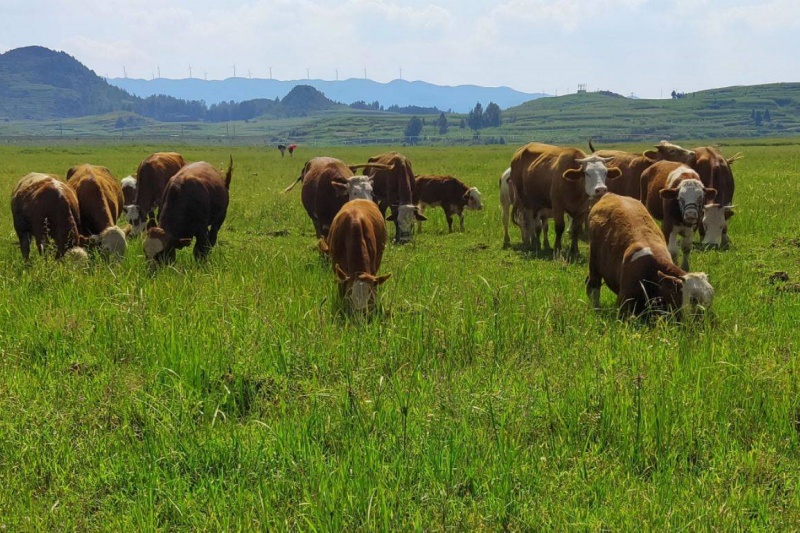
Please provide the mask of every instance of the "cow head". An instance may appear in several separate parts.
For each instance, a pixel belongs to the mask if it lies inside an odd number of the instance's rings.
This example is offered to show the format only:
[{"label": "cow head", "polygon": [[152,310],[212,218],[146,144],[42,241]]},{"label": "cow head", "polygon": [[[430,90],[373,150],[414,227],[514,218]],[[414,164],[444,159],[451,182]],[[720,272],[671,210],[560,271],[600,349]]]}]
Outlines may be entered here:
[{"label": "cow head", "polygon": [[703,243],[712,246],[721,246],[726,239],[728,220],[735,214],[733,210],[735,206],[730,205],[722,206],[719,204],[714,203],[705,205],[702,220],[704,232]]},{"label": "cow head", "polygon": [[130,224],[132,229],[129,234],[134,237],[139,235],[144,232],[147,228],[148,214],[143,212],[138,205],[133,204],[129,205],[123,206],[123,212],[125,213],[126,219]]},{"label": "cow head", "polygon": [[409,242],[413,233],[414,221],[426,221],[427,219],[424,215],[420,213],[418,206],[411,204],[405,204],[398,207],[397,215],[396,219],[394,214],[390,214],[387,218],[388,221],[395,221],[397,229],[396,240],[401,243]]},{"label": "cow head", "polygon": [[595,155],[591,155],[582,159],[574,160],[581,165],[580,169],[569,169],[563,173],[563,178],[572,181],[578,181],[583,179],[585,192],[590,198],[597,199],[604,195],[607,191],[606,180],[618,178],[622,173],[618,167],[607,168],[605,164],[614,158],[605,158]]},{"label": "cow head", "polygon": [[65,252],[64,256],[64,260],[72,264],[83,267],[88,266],[89,262],[89,257],[86,248],[78,246],[75,246],[70,248]]},{"label": "cow head", "polygon": [[482,201],[482,196],[479,190],[475,187],[470,187],[467,191],[463,196],[467,208],[473,210],[480,210],[483,208]]},{"label": "cow head", "polygon": [[172,238],[165,230],[159,227],[151,227],[147,230],[143,245],[145,255],[148,261],[154,261],[160,263],[173,262],[175,259],[175,253],[176,249],[188,246],[191,242],[191,238],[177,239]]},{"label": "cow head", "polygon": [[679,162],[693,166],[696,161],[696,151],[685,149],[678,145],[662,140],[659,144],[655,145],[656,151],[650,150],[644,152],[643,155],[648,158],[657,161],[661,160]]},{"label": "cow head", "polygon": [[98,235],[93,235],[88,238],[88,242],[92,245],[99,248],[104,252],[117,259],[121,259],[125,254],[127,247],[125,232],[120,228],[116,226],[110,226]]},{"label": "cow head", "polygon": [[673,200],[677,199],[683,223],[689,226],[697,225],[700,220],[705,203],[713,200],[717,192],[714,188],[705,188],[700,180],[696,179],[688,179],[680,182],[678,187],[661,189],[659,193],[662,198],[669,200]]},{"label": "cow head", "polygon": [[661,297],[669,308],[678,309],[684,313],[693,311],[700,307],[707,309],[713,304],[714,290],[705,273],[688,273],[679,277],[671,276],[659,271],[659,286]]},{"label": "cow head", "polygon": [[360,199],[373,200],[372,192],[373,190],[371,177],[363,176],[353,176],[347,178],[343,181],[337,180],[331,181],[336,191],[337,195],[342,196],[347,195],[349,200]]},{"label": "cow head", "polygon": [[341,267],[337,264],[335,268],[340,289],[340,293],[344,296],[344,300],[351,311],[361,313],[368,313],[374,306],[377,286],[382,284],[391,277],[391,273],[381,276],[376,276],[366,273],[358,273],[353,276],[349,276],[343,271]]}]

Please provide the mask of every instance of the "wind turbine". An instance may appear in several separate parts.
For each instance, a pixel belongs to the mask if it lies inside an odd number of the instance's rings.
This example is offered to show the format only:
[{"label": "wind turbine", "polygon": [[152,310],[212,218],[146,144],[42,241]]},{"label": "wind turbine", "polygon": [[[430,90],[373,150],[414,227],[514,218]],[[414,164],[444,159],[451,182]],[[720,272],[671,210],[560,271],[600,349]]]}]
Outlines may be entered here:
[{"label": "wind turbine", "polygon": [[190,80],[192,77],[192,68],[190,64],[188,67],[189,75]]},{"label": "wind turbine", "polygon": [[236,75],[236,64],[234,63],[232,67],[233,69],[233,76],[235,79]]},{"label": "wind turbine", "polygon": [[306,68],[307,74],[307,79],[310,79],[310,69],[308,68]]},{"label": "wind turbine", "polygon": [[128,79],[127,78],[127,74],[125,66],[123,66],[123,70],[124,78]]},{"label": "wind turbine", "polygon": [[273,79],[272,70],[272,66],[270,66],[269,69],[269,79],[271,80]]},{"label": "wind turbine", "polygon": [[160,65],[158,65],[157,67],[158,75],[159,80],[161,77],[160,69]]}]

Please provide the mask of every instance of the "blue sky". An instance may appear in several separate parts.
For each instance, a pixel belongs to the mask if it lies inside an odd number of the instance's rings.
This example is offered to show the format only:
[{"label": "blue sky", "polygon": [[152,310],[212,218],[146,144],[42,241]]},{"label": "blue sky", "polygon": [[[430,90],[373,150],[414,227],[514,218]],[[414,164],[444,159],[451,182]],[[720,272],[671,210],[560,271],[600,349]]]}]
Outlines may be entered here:
[{"label": "blue sky", "polygon": [[235,62],[237,76],[268,77],[270,66],[276,79],[334,78],[362,77],[365,67],[369,78],[382,82],[401,77],[446,85],[471,84],[490,86],[506,85],[525,92],[573,93],[578,85],[653,98],[668,95],[673,89],[686,92],[714,87],[800,80],[800,3],[796,0],[495,0],[349,0],[338,2],[315,0],[169,0],[0,0],[4,20],[0,51],[35,44],[67,52],[103,76],[122,77],[124,66],[129,77],[149,78],[160,71],[163,78],[186,78],[191,64],[193,77],[219,79],[232,76]]}]

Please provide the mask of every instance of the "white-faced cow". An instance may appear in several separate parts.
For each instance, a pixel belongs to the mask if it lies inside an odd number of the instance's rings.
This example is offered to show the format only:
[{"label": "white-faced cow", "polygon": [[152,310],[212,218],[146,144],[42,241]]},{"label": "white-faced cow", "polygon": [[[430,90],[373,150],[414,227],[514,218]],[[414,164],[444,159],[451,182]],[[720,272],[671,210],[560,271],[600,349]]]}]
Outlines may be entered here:
[{"label": "white-faced cow", "polygon": [[335,217],[332,223],[327,243],[323,240],[319,242],[321,250],[329,252],[339,285],[339,293],[350,310],[358,312],[369,312],[374,306],[376,287],[388,279],[390,274],[377,276],[387,239],[384,219],[375,203],[369,200],[357,199],[346,203]]},{"label": "white-faced cow", "polygon": [[212,247],[216,244],[218,232],[225,219],[229,200],[229,187],[232,177],[233,163],[231,158],[225,177],[211,164],[204,162],[192,163],[181,168],[169,181],[163,195],[163,201],[159,214],[158,227],[149,227],[143,246],[147,259],[159,262],[174,262],[176,249],[182,248],[191,244],[192,238],[196,239],[193,254],[198,261],[204,259]]},{"label": "white-faced cow", "polygon": [[593,155],[588,156],[578,149],[554,146],[538,143],[531,143],[522,147],[515,153],[511,163],[511,178],[515,193],[515,206],[522,214],[523,223],[521,227],[524,245],[535,251],[539,249],[539,236],[542,220],[547,209],[551,209],[555,223],[556,237],[554,251],[560,253],[565,226],[564,215],[569,214],[572,218],[570,230],[571,244],[568,256],[572,259],[578,255],[578,240],[586,219],[591,204],[607,192],[607,180],[615,179],[621,174],[618,168],[606,168],[606,159]]},{"label": "white-faced cow", "polygon": [[683,259],[681,265],[684,270],[689,270],[689,257],[693,244],[693,235],[703,217],[704,206],[716,196],[716,189],[704,187],[696,172],[684,164],[667,161],[659,161],[647,169],[641,176],[642,202],[653,217],[662,221],[663,233],[668,242],[668,247],[676,264],[678,255],[678,238],[682,239],[680,246],[683,252]]},{"label": "white-faced cow", "polygon": [[594,308],[600,308],[600,289],[603,281],[617,296],[617,304],[621,314],[639,314],[650,310],[688,312],[699,306],[706,308],[711,307],[714,292],[705,273],[689,273],[674,265],[662,233],[644,206],[636,199],[609,193],[599,200],[592,208],[589,215],[589,275],[586,281],[587,294]]},{"label": "white-faced cow", "polygon": [[396,229],[395,236],[395,241],[399,243],[409,242],[413,236],[414,222],[427,220],[425,216],[421,214],[418,207],[414,204],[413,195],[415,179],[410,160],[396,152],[389,152],[369,158],[368,164],[384,164],[389,169],[367,168],[362,172],[372,178],[373,186],[373,198],[379,205],[380,212],[385,215],[386,209],[391,209],[391,214],[386,220],[395,222]]},{"label": "white-faced cow", "polygon": [[136,198],[133,204],[125,206],[126,219],[132,226],[131,235],[137,235],[144,231],[149,219],[156,220],[156,210],[160,208],[163,192],[169,179],[177,173],[187,163],[180,154],[173,152],[160,152],[153,154],[141,162],[137,170],[137,177]]},{"label": "white-faced cow", "polygon": [[698,173],[699,178],[705,187],[714,188],[717,192],[714,205],[721,209],[723,218],[712,216],[709,221],[718,225],[720,219],[723,223],[723,229],[719,231],[718,227],[708,227],[702,224],[699,228],[704,244],[728,246],[727,221],[734,213],[733,199],[735,186],[731,165],[742,157],[740,153],[726,159],[716,147],[710,146],[699,147],[689,150],[670,142],[663,140],[655,146],[656,150],[645,151],[644,155],[653,159],[680,162],[689,166]]},{"label": "white-faced cow", "polygon": [[[415,187],[413,193],[414,202],[419,209],[420,214],[424,214],[425,207],[440,207],[444,210],[449,229],[452,234],[453,215],[457,215],[460,220],[460,230],[464,232],[463,212],[464,208],[472,210],[479,210],[483,208],[480,191],[475,187],[469,187],[455,177],[439,175],[424,175],[415,177]],[[421,232],[421,222],[419,222],[419,228]]]},{"label": "white-faced cow", "polygon": [[[330,157],[317,157],[306,162],[299,178],[282,192],[286,193],[293,189],[298,182],[302,182],[301,197],[302,203],[313,223],[318,238],[327,236],[332,221],[343,205],[349,200],[358,199],[372,200],[372,181],[368,176],[355,176],[353,170],[373,165],[357,165],[349,166],[341,160]],[[382,168],[385,165],[374,165]]]},{"label": "white-faced cow", "polygon": [[106,253],[118,258],[124,256],[127,246],[124,232],[116,224],[117,220],[122,212],[124,202],[122,187],[106,167],[87,164],[83,164],[71,167],[66,175],[67,183],[75,192],[78,200],[80,215],[79,232],[91,244],[97,244]]},{"label": "white-faced cow", "polygon": [[136,192],[137,184],[136,180],[133,176],[129,175],[122,179],[120,183],[122,190],[123,194],[124,202],[123,206],[134,205],[136,197]]},{"label": "white-faced cow", "polygon": [[12,193],[11,205],[14,227],[18,237],[22,255],[26,262],[29,258],[31,239],[35,239],[37,249],[43,255],[45,246],[50,239],[54,241],[56,249],[55,258],[61,258],[71,248],[80,245],[81,241],[79,230],[80,216],[78,200],[73,190],[55,176],[41,173],[29,173],[18,182]]}]

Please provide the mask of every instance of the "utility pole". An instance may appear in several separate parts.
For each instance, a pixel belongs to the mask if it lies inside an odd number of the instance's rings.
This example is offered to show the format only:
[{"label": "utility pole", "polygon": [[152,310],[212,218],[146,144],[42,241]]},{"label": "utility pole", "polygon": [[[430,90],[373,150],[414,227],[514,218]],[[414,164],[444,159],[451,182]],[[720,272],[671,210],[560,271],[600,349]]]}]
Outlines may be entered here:
[{"label": "utility pole", "polygon": [[308,68],[306,68],[307,74],[307,79],[310,79],[310,69]]},{"label": "utility pole", "polygon": [[269,79],[271,80],[273,79],[272,68],[270,65],[269,70]]},{"label": "utility pole", "polygon": [[338,68],[335,68],[335,80],[338,81],[339,79],[338,72]]},{"label": "utility pole", "polygon": [[188,67],[189,75],[190,80],[192,77],[192,68],[190,64]]},{"label": "utility pole", "polygon": [[234,62],[233,67],[233,76],[235,79],[236,75],[236,65]]},{"label": "utility pole", "polygon": [[404,79],[402,77],[402,67],[400,67],[399,70],[399,78],[400,80]]},{"label": "utility pole", "polygon": [[125,66],[123,66],[123,70],[124,78],[127,79],[127,74]]},{"label": "utility pole", "polygon": [[161,76],[160,69],[160,65],[157,66],[158,77],[160,80]]}]

